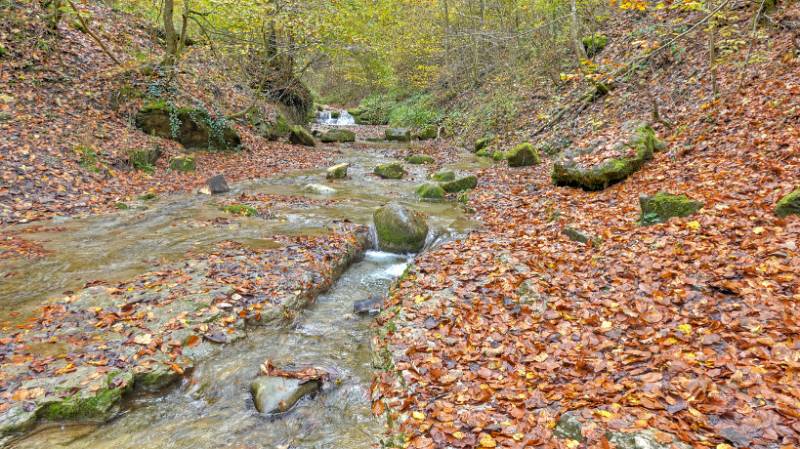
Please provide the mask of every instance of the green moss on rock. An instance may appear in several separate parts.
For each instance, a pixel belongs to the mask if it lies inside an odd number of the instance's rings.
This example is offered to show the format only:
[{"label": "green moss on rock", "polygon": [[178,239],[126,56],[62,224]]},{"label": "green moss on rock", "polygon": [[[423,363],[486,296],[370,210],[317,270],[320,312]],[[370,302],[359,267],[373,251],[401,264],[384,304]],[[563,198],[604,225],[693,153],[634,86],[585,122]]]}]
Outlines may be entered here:
[{"label": "green moss on rock", "polygon": [[356,138],[356,134],[352,131],[344,129],[331,129],[324,133],[320,136],[320,140],[324,143],[344,143],[355,142]]},{"label": "green moss on rock", "polygon": [[167,102],[160,100],[145,104],[135,117],[135,125],[145,133],[164,138],[176,140],[188,149],[230,150],[238,148],[241,144],[241,140],[237,132],[229,125],[224,117],[213,119],[204,109],[178,108]]},{"label": "green moss on rock", "polygon": [[419,140],[429,140],[436,139],[438,135],[438,131],[437,127],[433,125],[430,125],[418,130],[414,133],[414,137]]},{"label": "green moss on rock", "polygon": [[416,190],[416,194],[421,198],[426,199],[441,199],[445,197],[445,192],[443,188],[439,185],[430,183],[420,185]]},{"label": "green moss on rock", "polygon": [[170,169],[175,171],[186,172],[196,171],[196,162],[194,157],[187,155],[183,155],[181,156],[176,156],[170,160]]},{"label": "green moss on rock", "polygon": [[249,205],[243,204],[231,204],[231,205],[222,206],[222,210],[227,213],[235,215],[250,217],[258,215],[258,210],[254,207]]},{"label": "green moss on rock", "polygon": [[348,169],[350,165],[346,163],[342,163],[329,167],[326,171],[326,179],[343,179],[347,177]]},{"label": "green moss on rock", "polygon": [[452,171],[441,171],[431,175],[431,179],[437,182],[444,182],[451,181],[455,180],[455,173]]},{"label": "green moss on rock", "polygon": [[789,215],[800,215],[800,188],[799,188],[780,199],[776,205],[775,212],[778,217],[785,217]]},{"label": "green moss on rock", "polygon": [[418,165],[423,164],[431,164],[435,162],[435,159],[429,155],[415,154],[405,158],[405,161],[409,163]]},{"label": "green moss on rock", "polygon": [[591,58],[596,55],[600,53],[606,46],[608,42],[608,37],[604,35],[591,35],[582,38],[582,43],[587,55],[587,57]]},{"label": "green moss on rock", "polygon": [[55,401],[46,403],[37,413],[38,417],[55,421],[93,419],[105,420],[113,415],[115,407],[124,394],[128,392],[133,385],[133,377],[131,373],[115,372],[107,375],[107,386],[92,393],[80,393]]},{"label": "green moss on rock", "polygon": [[388,141],[409,142],[411,139],[411,133],[409,129],[405,128],[390,128],[385,131],[385,139]]},{"label": "green moss on rock", "polygon": [[300,125],[290,127],[289,141],[293,144],[306,146],[313,147],[317,145],[311,133],[304,127]]},{"label": "green moss on rock", "polygon": [[477,177],[474,175],[469,175],[453,181],[441,183],[442,188],[449,193],[454,193],[463,191],[473,189],[477,186]]},{"label": "green moss on rock", "polygon": [[156,162],[160,157],[162,153],[161,149],[157,147],[153,148],[147,149],[136,149],[128,150],[127,156],[128,158],[128,164],[134,169],[151,173],[154,171]]},{"label": "green moss on rock", "polygon": [[423,248],[428,232],[428,227],[426,217],[423,213],[409,208],[398,203],[390,203],[374,211],[373,219],[380,249],[391,252],[402,253],[416,252]]},{"label": "green moss on rock", "polygon": [[519,167],[537,165],[541,163],[541,159],[539,154],[532,144],[526,142],[518,145],[513,148],[507,153],[506,157],[509,167]]},{"label": "green moss on rock", "polygon": [[641,211],[640,224],[645,225],[664,222],[673,217],[685,217],[693,214],[703,207],[702,202],[692,200],[685,195],[675,195],[663,192],[650,196],[641,196],[640,201]]},{"label": "green moss on rock", "polygon": [[485,149],[493,142],[494,138],[494,136],[488,135],[490,136],[485,136],[480,138],[475,141],[474,148],[474,152],[480,152],[480,151]]},{"label": "green moss on rock", "polygon": [[403,167],[401,163],[388,163],[386,164],[382,164],[375,167],[374,173],[382,178],[387,179],[401,179],[405,176],[406,172]]}]

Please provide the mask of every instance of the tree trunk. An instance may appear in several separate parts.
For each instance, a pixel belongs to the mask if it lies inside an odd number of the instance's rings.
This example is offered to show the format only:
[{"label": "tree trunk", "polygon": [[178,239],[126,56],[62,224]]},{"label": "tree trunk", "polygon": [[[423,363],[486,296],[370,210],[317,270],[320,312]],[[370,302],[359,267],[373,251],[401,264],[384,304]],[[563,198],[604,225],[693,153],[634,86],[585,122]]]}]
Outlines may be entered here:
[{"label": "tree trunk", "polygon": [[577,59],[580,61],[587,58],[586,52],[580,39],[579,19],[578,17],[576,0],[571,0],[571,15],[572,25],[571,27],[573,44]]},{"label": "tree trunk", "polygon": [[162,62],[162,65],[167,66],[172,66],[177,62],[178,50],[178,41],[179,37],[176,31],[173,20],[174,12],[174,0],[164,0],[163,17],[166,46],[166,53]]}]

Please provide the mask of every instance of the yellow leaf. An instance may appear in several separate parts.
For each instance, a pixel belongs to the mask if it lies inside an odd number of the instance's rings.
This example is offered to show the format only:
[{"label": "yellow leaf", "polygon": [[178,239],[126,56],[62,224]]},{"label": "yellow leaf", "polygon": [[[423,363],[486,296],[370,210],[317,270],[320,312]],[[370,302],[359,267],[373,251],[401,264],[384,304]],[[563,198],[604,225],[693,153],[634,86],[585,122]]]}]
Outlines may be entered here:
[{"label": "yellow leaf", "polygon": [[496,447],[497,443],[496,442],[491,436],[487,434],[483,434],[480,439],[480,446],[483,447],[488,448],[492,448]]},{"label": "yellow leaf", "polygon": [[516,441],[520,441],[524,438],[524,434],[517,432],[512,435],[512,438]]},{"label": "yellow leaf", "polygon": [[730,445],[725,443],[721,443],[716,446],[716,449],[732,449],[734,448]]},{"label": "yellow leaf", "polygon": [[464,438],[464,436],[463,432],[459,431],[457,431],[452,434],[454,438],[460,440]]},{"label": "yellow leaf", "polygon": [[686,224],[687,228],[696,231],[700,229],[700,223],[697,221],[691,221]]},{"label": "yellow leaf", "polygon": [[424,420],[425,418],[425,414],[419,411],[414,411],[412,414],[413,418],[419,420]]},{"label": "yellow leaf", "polygon": [[594,413],[599,416],[603,417],[604,418],[611,418],[615,415],[614,414],[606,410],[596,410]]},{"label": "yellow leaf", "polygon": [[755,228],[754,227],[753,232],[758,235],[762,234],[765,230],[763,227],[759,226]]},{"label": "yellow leaf", "polygon": [[565,441],[566,446],[570,449],[574,449],[577,448],[580,444],[580,442],[576,440],[569,439]]},{"label": "yellow leaf", "polygon": [[692,326],[687,323],[683,323],[685,324],[678,325],[677,328],[678,331],[686,335],[687,335],[691,334],[692,330]]}]

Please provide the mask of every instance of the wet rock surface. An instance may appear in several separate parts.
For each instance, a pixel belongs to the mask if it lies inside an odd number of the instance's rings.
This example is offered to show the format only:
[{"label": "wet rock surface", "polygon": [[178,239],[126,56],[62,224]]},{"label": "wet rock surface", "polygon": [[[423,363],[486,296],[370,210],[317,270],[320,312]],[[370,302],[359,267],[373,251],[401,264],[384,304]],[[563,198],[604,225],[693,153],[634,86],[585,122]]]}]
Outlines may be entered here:
[{"label": "wet rock surface", "polygon": [[301,379],[297,379],[273,376],[262,376],[254,380],[250,387],[251,392],[254,404],[256,408],[260,413],[271,414],[283,413],[288,411],[300,400],[304,397],[315,393],[321,388],[322,384],[319,380],[311,380],[305,381]]},{"label": "wet rock surface", "polygon": [[424,214],[401,204],[393,202],[376,210],[373,217],[379,245],[382,250],[398,253],[413,253],[423,249],[429,228]]}]

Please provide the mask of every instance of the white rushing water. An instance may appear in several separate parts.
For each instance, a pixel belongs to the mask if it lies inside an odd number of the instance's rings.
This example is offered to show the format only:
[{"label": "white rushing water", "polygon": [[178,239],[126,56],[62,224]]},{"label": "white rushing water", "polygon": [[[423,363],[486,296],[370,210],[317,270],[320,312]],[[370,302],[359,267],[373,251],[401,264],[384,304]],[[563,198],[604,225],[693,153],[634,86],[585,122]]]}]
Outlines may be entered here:
[{"label": "white rushing water", "polygon": [[355,119],[350,113],[345,110],[337,111],[326,110],[318,112],[317,122],[320,124],[332,126],[348,126],[355,125]]}]

